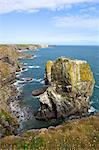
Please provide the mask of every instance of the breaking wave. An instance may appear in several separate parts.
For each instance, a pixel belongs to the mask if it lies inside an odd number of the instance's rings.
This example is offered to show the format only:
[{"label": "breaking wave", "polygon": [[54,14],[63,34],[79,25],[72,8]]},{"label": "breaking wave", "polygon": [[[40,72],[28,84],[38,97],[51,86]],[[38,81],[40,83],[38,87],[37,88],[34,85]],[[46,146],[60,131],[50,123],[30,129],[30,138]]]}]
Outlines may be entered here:
[{"label": "breaking wave", "polygon": [[29,69],[36,69],[40,68],[40,66],[28,66]]},{"label": "breaking wave", "polygon": [[99,89],[99,85],[94,85],[96,86],[94,87]]}]

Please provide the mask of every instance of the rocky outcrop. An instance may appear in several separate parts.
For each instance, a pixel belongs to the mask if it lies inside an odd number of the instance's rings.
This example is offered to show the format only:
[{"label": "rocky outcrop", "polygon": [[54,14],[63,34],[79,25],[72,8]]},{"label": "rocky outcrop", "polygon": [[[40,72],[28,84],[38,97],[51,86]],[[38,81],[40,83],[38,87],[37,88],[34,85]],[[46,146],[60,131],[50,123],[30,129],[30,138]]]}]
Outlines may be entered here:
[{"label": "rocky outcrop", "polygon": [[48,85],[44,86],[43,87],[32,91],[32,95],[35,96],[39,96],[39,95],[44,93],[47,89],[49,86],[50,85],[46,86]]},{"label": "rocky outcrop", "polygon": [[20,54],[18,52],[11,49],[7,46],[3,45],[4,46],[0,46],[0,137],[2,137],[6,135],[16,134],[18,126],[19,126],[17,118],[11,113],[9,103],[8,103],[13,96],[14,100],[16,96],[18,91],[16,89],[12,84],[15,80],[15,73],[17,69],[18,68],[20,67],[18,61],[18,56],[20,56]]},{"label": "rocky outcrop", "polygon": [[78,60],[74,60],[66,58],[58,58],[56,61],[52,62],[53,61],[48,61],[47,65],[46,63],[45,83],[47,86],[47,84],[50,85],[44,93],[40,95],[40,99],[41,106],[37,114],[36,118],[39,119],[44,119],[59,118],[63,118],[67,116],[74,115],[82,115],[85,113],[87,113],[90,106],[89,107],[90,97],[92,96],[95,80],[94,82],[93,74],[88,63],[86,61]]}]

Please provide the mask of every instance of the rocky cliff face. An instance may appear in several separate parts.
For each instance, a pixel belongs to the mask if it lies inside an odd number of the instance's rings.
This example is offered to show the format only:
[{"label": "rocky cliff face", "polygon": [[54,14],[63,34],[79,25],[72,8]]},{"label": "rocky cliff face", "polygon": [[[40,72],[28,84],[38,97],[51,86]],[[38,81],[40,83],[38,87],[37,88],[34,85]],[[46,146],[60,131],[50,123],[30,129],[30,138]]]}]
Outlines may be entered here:
[{"label": "rocky cliff face", "polygon": [[93,76],[93,74],[88,63],[86,61],[67,59],[69,58],[58,58],[56,61],[52,62],[53,61],[48,61],[46,65],[45,81],[45,85],[46,84],[50,85],[44,93],[40,95],[40,100],[41,106],[37,114],[37,118],[40,119],[62,118],[72,115],[81,115],[87,112],[90,106],[89,107],[90,97],[92,96],[94,84],[95,82]]},{"label": "rocky cliff face", "polygon": [[18,128],[18,122],[16,118],[16,117],[11,114],[10,109],[8,103],[8,102],[11,98],[16,96],[16,92],[17,92],[15,88],[12,84],[15,79],[15,73],[17,69],[19,66],[19,64],[17,60],[20,55],[18,52],[11,49],[10,48],[9,46],[0,46],[0,137],[7,135],[13,134],[15,133],[17,128]]}]

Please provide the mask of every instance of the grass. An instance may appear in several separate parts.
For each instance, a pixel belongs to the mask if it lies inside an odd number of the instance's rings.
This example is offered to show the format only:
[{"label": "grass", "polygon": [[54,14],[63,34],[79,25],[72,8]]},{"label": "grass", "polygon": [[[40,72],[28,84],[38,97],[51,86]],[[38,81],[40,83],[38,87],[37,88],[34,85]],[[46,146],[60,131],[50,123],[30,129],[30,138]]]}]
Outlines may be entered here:
[{"label": "grass", "polygon": [[65,122],[61,128],[59,128],[49,129],[44,131],[42,130],[35,134],[34,133],[32,130],[28,132],[28,131],[24,133],[20,136],[10,136],[0,140],[1,148],[1,149],[8,148],[12,147],[12,150],[52,150],[98,150],[99,148],[99,116],[90,116],[92,117],[81,119],[82,120],[77,120]]}]

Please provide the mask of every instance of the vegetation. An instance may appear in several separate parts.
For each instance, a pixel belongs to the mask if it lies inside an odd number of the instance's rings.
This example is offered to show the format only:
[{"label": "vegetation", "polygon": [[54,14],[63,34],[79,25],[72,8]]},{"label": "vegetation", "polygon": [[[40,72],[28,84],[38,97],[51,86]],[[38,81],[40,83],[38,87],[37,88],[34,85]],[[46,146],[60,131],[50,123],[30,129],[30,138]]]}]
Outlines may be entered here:
[{"label": "vegetation", "polygon": [[87,81],[85,80],[89,81],[93,81],[93,75],[94,74],[90,73],[90,68],[89,64],[85,63],[86,64],[81,64],[80,67],[81,80],[83,81]]},{"label": "vegetation", "polygon": [[16,119],[16,118],[13,117],[10,112],[8,104],[8,101],[10,97],[11,96],[17,93],[14,93],[12,88],[10,84],[10,81],[13,81],[15,78],[15,72],[18,66],[19,65],[17,60],[20,55],[18,51],[12,50],[12,48],[7,45],[0,45],[0,137],[3,136],[4,136],[8,135],[13,134],[14,129],[16,130],[17,126],[18,128],[18,123]]},{"label": "vegetation", "polygon": [[0,48],[0,58],[5,57],[6,56],[15,61],[16,61],[16,58],[17,60],[20,55],[20,53],[18,51],[14,50],[11,49],[13,48],[8,45],[1,45]]},{"label": "vegetation", "polygon": [[82,120],[77,120],[65,122],[62,126],[54,128],[44,129],[46,130],[42,129],[37,133],[35,133],[36,131],[35,132],[31,130],[32,131],[28,131],[19,136],[9,136],[4,138],[0,140],[0,145],[1,149],[12,148],[12,150],[38,150],[36,149],[41,150],[77,150],[98,150],[99,148],[99,116],[90,116],[92,117],[81,119]]},{"label": "vegetation", "polygon": [[9,76],[11,70],[9,66],[10,65],[2,61],[0,61],[0,69],[1,77],[6,78],[8,76]]},{"label": "vegetation", "polygon": [[47,73],[51,73],[51,68],[53,64],[54,63],[50,60],[49,60],[46,65],[46,71]]}]

